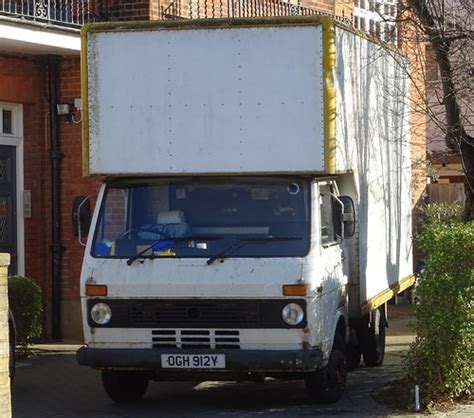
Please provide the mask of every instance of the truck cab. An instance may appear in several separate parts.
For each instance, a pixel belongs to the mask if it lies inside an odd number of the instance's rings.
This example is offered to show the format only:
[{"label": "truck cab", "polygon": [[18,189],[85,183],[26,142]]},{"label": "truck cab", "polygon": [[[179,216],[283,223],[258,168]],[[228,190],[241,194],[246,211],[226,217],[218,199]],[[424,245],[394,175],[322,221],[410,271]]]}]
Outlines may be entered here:
[{"label": "truck cab", "polygon": [[[340,200],[335,179],[298,176],[197,176],[193,177],[172,177],[122,178],[111,180],[102,187],[93,219],[81,276],[82,308],[86,347],[79,351],[80,363],[102,369],[105,389],[112,398],[120,401],[132,395],[131,386],[142,389],[149,380],[173,380],[186,374],[186,378],[244,379],[257,376],[305,378],[310,391],[314,386],[327,384],[326,393],[318,388],[316,397],[336,401],[342,394],[345,382],[344,350],[347,337],[347,301],[348,265],[343,230],[350,231],[354,222],[354,209]],[[321,379],[321,370],[325,371],[334,356],[330,367],[337,380]],[[131,384],[125,376],[132,376],[143,384]]]}]

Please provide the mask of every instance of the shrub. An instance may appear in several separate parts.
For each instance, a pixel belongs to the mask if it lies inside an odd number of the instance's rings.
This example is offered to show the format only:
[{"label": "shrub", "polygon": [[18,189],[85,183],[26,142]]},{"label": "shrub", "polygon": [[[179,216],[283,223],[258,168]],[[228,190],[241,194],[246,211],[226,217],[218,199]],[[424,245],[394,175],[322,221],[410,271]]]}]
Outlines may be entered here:
[{"label": "shrub", "polygon": [[425,228],[430,225],[436,223],[443,223],[445,224],[458,223],[462,221],[463,211],[463,207],[459,204],[450,204],[443,203],[439,204],[429,204],[424,208],[423,213],[423,225]]},{"label": "shrub", "polygon": [[15,320],[17,331],[17,342],[23,347],[25,355],[27,354],[27,344],[32,338],[39,337],[42,331],[41,322],[42,305],[41,298],[41,289],[32,279],[20,276],[13,276],[8,278],[8,287],[9,305]]},{"label": "shrub", "polygon": [[474,305],[473,301],[474,283],[474,222],[466,223],[457,222],[459,214],[434,207],[427,212],[427,221],[424,226],[419,242],[425,253],[425,261],[426,265],[416,289],[417,298],[414,308],[417,321],[416,329],[417,336],[403,364],[405,388],[412,390],[415,384],[419,385],[422,406],[428,407],[434,404],[459,398],[470,393],[474,383],[473,346]]}]

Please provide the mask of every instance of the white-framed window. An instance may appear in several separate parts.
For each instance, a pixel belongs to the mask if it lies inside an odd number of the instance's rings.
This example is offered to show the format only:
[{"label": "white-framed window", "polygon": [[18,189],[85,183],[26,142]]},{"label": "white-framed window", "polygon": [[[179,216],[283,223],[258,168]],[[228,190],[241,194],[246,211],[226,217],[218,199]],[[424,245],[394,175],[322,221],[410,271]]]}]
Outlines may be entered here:
[{"label": "white-framed window", "polygon": [[387,42],[396,43],[397,39],[396,23],[397,11],[397,2],[394,0],[355,0],[354,17],[354,23],[356,28],[365,31],[378,38]]},{"label": "white-framed window", "polygon": [[369,33],[374,36],[375,34],[375,27],[376,23],[373,19],[369,19]]},{"label": "white-framed window", "polygon": [[326,184],[323,183],[319,185],[319,194],[321,230],[321,245],[330,245],[336,243],[336,239],[334,231],[333,214],[333,200],[334,200],[332,195],[334,192],[332,185],[328,183]]},{"label": "white-framed window", "polygon": [[15,137],[19,135],[18,126],[18,109],[12,106],[0,104],[0,135],[6,137],[10,136]]}]

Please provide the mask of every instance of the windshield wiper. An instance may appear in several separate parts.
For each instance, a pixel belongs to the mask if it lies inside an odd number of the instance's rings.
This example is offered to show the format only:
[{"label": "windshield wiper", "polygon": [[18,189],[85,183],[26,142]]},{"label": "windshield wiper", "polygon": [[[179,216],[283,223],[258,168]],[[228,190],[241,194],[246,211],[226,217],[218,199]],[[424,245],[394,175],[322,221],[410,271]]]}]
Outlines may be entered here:
[{"label": "windshield wiper", "polygon": [[172,242],[171,246],[178,242],[187,242],[197,240],[208,240],[206,241],[213,240],[222,239],[222,237],[214,236],[189,236],[185,237],[180,237],[172,238],[168,237],[159,239],[155,241],[151,244],[135,255],[131,256],[127,261],[127,265],[130,266],[136,260],[142,257],[144,254],[153,249],[153,247],[160,243],[165,242]]},{"label": "windshield wiper", "polygon": [[265,243],[277,241],[298,240],[303,239],[299,237],[283,237],[267,236],[262,237],[256,237],[240,238],[233,243],[231,245],[212,257],[207,260],[207,265],[211,265],[215,261],[220,258],[227,257],[242,247],[251,243]]}]

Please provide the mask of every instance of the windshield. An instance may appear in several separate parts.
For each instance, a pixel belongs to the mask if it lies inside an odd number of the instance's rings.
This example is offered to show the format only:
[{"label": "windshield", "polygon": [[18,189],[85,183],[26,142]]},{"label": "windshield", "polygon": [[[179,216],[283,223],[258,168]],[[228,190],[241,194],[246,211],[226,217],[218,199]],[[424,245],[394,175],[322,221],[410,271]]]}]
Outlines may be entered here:
[{"label": "windshield", "polygon": [[[305,256],[309,248],[309,221],[310,205],[308,180],[300,178],[263,177],[207,178],[194,177],[175,179],[131,179],[110,183],[106,189],[95,233],[91,252],[94,257],[125,258],[140,256],[140,258],[165,257],[211,258],[222,253],[226,254],[230,246],[231,257],[286,257]],[[244,241],[245,245],[235,244]]]}]

